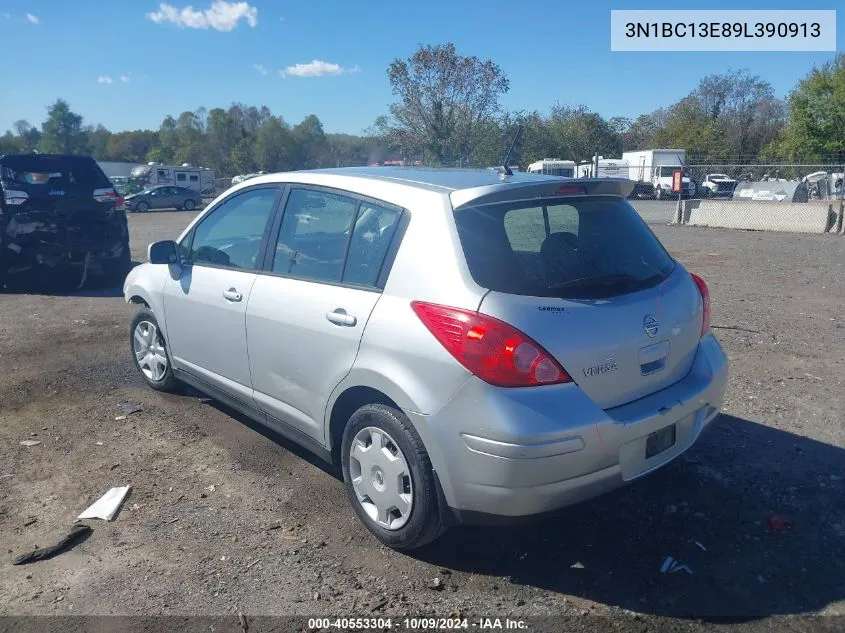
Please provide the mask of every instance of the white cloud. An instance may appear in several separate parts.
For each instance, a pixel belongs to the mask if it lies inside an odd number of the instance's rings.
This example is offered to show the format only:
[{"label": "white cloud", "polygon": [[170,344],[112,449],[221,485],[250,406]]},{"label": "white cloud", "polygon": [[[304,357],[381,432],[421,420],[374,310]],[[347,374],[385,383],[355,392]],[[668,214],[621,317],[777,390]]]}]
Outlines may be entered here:
[{"label": "white cloud", "polygon": [[209,8],[199,10],[190,5],[180,9],[172,5],[164,3],[159,4],[159,11],[146,13],[146,17],[158,25],[169,21],[181,28],[206,29],[211,28],[215,30],[227,32],[233,30],[242,19],[251,27],[255,27],[258,22],[258,9],[245,2],[228,2],[224,0],[214,0]]},{"label": "white cloud", "polygon": [[123,83],[129,83],[130,81],[130,77],[127,75],[121,75],[120,77],[120,81]]},{"label": "white cloud", "polygon": [[260,74],[265,76],[268,72],[266,68],[263,65],[259,64],[254,64],[253,66],[256,71]]},{"label": "white cloud", "polygon": [[292,76],[299,77],[315,77],[337,75],[348,73],[355,73],[360,71],[358,66],[351,68],[344,68],[337,64],[323,61],[316,59],[308,63],[292,65],[279,72],[282,77]]},{"label": "white cloud", "polygon": [[3,13],[2,14],[3,18],[8,19],[10,19],[12,14],[5,12]]},{"label": "white cloud", "polygon": [[105,75],[102,75],[97,78],[97,82],[101,84],[111,84],[113,83],[113,79],[109,76]]},{"label": "white cloud", "polygon": [[38,17],[30,13],[26,13],[26,19],[31,23],[35,25],[39,24],[40,20]]}]

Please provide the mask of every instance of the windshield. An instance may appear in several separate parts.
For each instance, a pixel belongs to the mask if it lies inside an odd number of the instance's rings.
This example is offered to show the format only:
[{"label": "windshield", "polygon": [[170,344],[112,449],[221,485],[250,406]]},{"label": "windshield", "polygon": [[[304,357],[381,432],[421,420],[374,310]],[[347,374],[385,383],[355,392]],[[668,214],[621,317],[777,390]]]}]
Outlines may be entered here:
[{"label": "windshield", "polygon": [[523,202],[474,207],[454,212],[459,235],[470,272],[478,284],[495,291],[522,295],[573,298],[601,298],[645,289],[665,279],[674,270],[674,262],[647,226],[625,200],[610,196],[583,198],[550,198],[544,204]]},{"label": "windshield", "polygon": [[[659,169],[659,177],[672,177],[674,171],[682,169],[682,166],[661,166]],[[686,176],[685,172],[683,176]]]}]

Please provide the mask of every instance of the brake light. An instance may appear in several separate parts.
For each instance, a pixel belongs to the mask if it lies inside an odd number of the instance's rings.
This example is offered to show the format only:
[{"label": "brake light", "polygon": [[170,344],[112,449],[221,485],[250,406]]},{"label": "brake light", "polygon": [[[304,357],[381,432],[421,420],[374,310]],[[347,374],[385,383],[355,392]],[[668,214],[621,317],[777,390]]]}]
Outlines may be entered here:
[{"label": "brake light", "polygon": [[699,276],[693,273],[689,273],[696,284],[701,295],[703,306],[703,318],[702,323],[701,336],[703,336],[710,330],[711,310],[711,306],[710,295],[708,287],[704,280]]},{"label": "brake light", "polygon": [[507,323],[486,315],[466,310],[423,302],[413,301],[411,307],[426,327],[454,358],[471,372],[486,382],[501,387],[521,387],[570,382],[571,378],[555,359],[538,344],[526,335]]},{"label": "brake light", "polygon": [[585,188],[577,186],[571,185],[562,185],[555,191],[554,195],[584,195],[586,192]]}]

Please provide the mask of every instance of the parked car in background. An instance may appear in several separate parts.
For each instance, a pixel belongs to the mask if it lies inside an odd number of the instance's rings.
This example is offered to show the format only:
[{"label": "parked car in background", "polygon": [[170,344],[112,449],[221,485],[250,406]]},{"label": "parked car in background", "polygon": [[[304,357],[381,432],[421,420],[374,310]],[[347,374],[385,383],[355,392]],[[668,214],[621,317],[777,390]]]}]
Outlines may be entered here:
[{"label": "parked car in background", "polygon": [[232,186],[239,184],[245,181],[263,174],[264,176],[265,172],[263,171],[258,171],[260,172],[237,175],[232,178],[231,183]]},{"label": "parked car in background", "polygon": [[214,188],[214,171],[208,168],[200,167],[185,163],[180,166],[173,166],[163,165],[159,163],[152,162],[145,165],[138,165],[131,170],[129,178],[130,184],[133,191],[162,185],[182,187],[194,190],[203,195],[212,195]]},{"label": "parked car in background", "polygon": [[716,173],[706,175],[700,184],[702,197],[711,197],[715,198],[719,197],[730,198],[732,197],[737,184],[737,180],[731,178],[726,174]]},{"label": "parked car in background", "polygon": [[158,186],[146,189],[136,194],[126,196],[125,201],[126,208],[131,211],[144,212],[154,209],[167,209],[192,210],[203,204],[202,196],[196,191],[181,187],[171,186]]},{"label": "parked car in background", "polygon": [[83,155],[37,154],[7,154],[0,157],[0,290],[16,275],[31,274],[63,289],[82,284],[89,271],[99,270],[110,283],[121,283],[131,267],[127,219],[123,207],[123,200],[94,159]]},{"label": "parked car in background", "polygon": [[489,170],[382,169],[377,167],[306,171],[266,175],[237,185],[196,218],[176,240],[150,244],[147,262],[133,269],[124,286],[125,299],[140,306],[127,332],[132,362],[150,388],[168,392],[187,382],[341,467],[349,501],[360,520],[383,544],[409,550],[435,539],[450,523],[539,514],[609,491],[661,467],[689,449],[718,414],[726,388],[728,361],[710,329],[710,296],[705,282],[673,259],[625,198],[634,183],[619,179],[584,180],[518,173],[505,178]]}]

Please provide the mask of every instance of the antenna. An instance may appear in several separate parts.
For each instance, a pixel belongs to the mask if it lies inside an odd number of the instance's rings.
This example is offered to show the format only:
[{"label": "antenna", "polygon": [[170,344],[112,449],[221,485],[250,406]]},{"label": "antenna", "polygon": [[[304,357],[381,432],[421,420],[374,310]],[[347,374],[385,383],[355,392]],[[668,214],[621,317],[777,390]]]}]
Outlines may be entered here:
[{"label": "antenna", "polygon": [[514,175],[509,166],[510,159],[514,149],[521,135],[523,128],[522,124],[517,127],[515,135],[509,149],[506,154],[503,161],[503,165],[500,169],[500,173],[510,176]]}]

